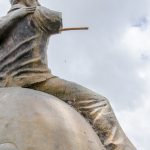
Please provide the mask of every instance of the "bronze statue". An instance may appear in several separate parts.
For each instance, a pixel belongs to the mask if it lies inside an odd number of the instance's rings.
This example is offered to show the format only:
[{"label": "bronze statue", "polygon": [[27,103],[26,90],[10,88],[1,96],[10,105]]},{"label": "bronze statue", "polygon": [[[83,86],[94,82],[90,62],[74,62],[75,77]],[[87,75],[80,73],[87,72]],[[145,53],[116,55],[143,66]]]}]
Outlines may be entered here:
[{"label": "bronze statue", "polygon": [[64,80],[57,77],[52,74],[48,67],[47,58],[47,46],[49,39],[51,35],[60,33],[62,29],[62,18],[60,12],[53,11],[41,6],[37,0],[11,0],[11,4],[12,6],[7,15],[0,19],[0,87],[22,87],[29,88],[45,92],[53,95],[57,97],[66,102],[68,102],[89,121],[95,131],[99,135],[100,140],[107,150],[134,150],[136,149],[129,140],[124,133],[119,124],[107,99],[104,97],[82,86],[75,83]]}]

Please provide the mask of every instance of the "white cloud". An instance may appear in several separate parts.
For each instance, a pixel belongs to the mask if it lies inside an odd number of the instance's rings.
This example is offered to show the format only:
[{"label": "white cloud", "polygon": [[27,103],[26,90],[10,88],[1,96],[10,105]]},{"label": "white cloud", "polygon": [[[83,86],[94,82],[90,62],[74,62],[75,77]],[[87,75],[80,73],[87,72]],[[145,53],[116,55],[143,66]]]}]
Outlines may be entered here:
[{"label": "white cloud", "polygon": [[141,105],[133,111],[126,111],[126,110],[118,112],[118,117],[120,120],[122,124],[122,126],[128,135],[133,135],[128,137],[134,141],[138,150],[148,150],[149,148],[149,147],[150,129],[150,120],[148,119],[149,117],[150,109],[150,100],[149,102],[150,95],[147,96],[143,96],[143,100],[141,101]]},{"label": "white cloud", "polygon": [[149,118],[150,110],[150,95],[149,91],[150,87],[150,69],[149,71],[150,65],[150,44],[149,40],[150,34],[150,25],[146,26],[148,27],[143,28],[143,26],[139,27],[131,26],[122,34],[122,38],[120,40],[120,47],[122,47],[122,51],[126,51],[131,58],[132,59],[136,62],[136,66],[134,68],[136,76],[139,77],[139,81],[143,81],[143,91],[139,91],[139,93],[140,101],[136,101],[137,103],[136,107],[133,112],[133,110],[125,110],[119,111],[117,115],[119,119],[122,123],[123,127],[128,135],[132,135],[129,139],[133,139],[134,143],[136,143],[138,150],[148,150],[150,145],[149,146],[150,130],[150,122]]},{"label": "white cloud", "polygon": [[150,50],[149,52],[150,46],[149,38],[150,32],[150,27],[148,27],[145,29],[137,27],[132,26],[128,28],[124,34],[121,42],[122,46],[124,46],[124,50],[125,48],[132,56],[136,58],[136,57],[140,57],[141,55],[146,53],[147,54],[149,53],[150,55]]}]

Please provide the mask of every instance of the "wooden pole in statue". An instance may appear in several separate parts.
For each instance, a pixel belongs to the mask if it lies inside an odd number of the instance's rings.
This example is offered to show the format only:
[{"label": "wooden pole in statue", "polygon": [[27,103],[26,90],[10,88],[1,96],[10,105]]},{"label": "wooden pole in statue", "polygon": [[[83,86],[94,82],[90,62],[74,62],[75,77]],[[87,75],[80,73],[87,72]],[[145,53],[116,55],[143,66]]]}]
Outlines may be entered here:
[{"label": "wooden pole in statue", "polygon": [[90,28],[88,27],[75,27],[73,28],[64,28],[59,31],[61,32],[66,31],[79,30],[88,30]]}]

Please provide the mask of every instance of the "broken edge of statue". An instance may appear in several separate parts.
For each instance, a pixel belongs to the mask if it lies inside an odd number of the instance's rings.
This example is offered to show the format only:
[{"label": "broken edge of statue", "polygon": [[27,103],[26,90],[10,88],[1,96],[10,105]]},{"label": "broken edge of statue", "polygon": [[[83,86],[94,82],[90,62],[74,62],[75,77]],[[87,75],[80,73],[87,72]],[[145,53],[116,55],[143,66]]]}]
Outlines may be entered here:
[{"label": "broken edge of statue", "polygon": [[105,150],[100,141],[98,137],[88,123],[84,119],[84,118],[69,106],[60,100],[54,97],[42,92],[36,91],[30,89],[16,88],[2,88],[0,91],[0,150]]}]

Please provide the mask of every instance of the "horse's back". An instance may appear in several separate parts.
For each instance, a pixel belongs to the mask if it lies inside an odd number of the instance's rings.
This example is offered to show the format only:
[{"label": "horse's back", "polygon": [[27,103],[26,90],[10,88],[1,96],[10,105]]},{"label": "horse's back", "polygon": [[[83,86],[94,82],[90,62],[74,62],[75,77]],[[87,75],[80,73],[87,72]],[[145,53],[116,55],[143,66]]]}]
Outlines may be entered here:
[{"label": "horse's back", "polygon": [[79,114],[72,108],[57,98],[42,92],[36,91],[30,89],[16,88],[1,88],[0,91],[0,150],[104,150],[104,149],[98,137],[95,133],[91,127],[80,114]]}]

